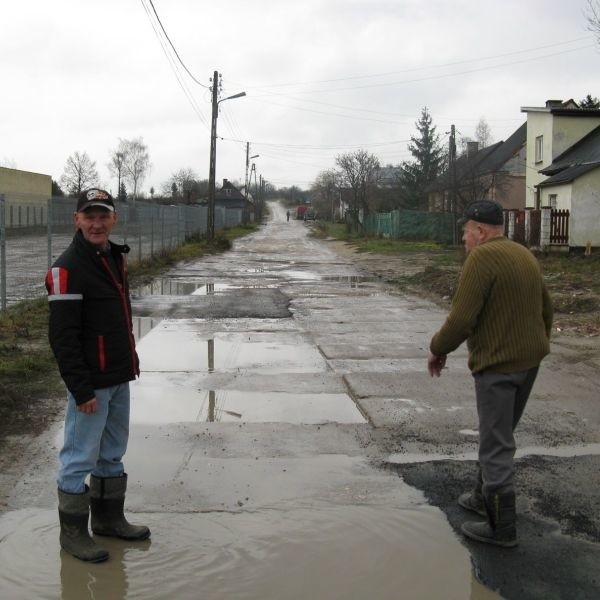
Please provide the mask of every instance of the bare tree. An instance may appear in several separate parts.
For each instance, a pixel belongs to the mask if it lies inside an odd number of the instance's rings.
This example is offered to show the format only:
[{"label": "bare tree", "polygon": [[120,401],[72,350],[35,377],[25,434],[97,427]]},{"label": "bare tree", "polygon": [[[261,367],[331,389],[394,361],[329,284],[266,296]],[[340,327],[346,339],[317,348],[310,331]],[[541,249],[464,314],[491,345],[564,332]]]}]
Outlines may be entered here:
[{"label": "bare tree", "polygon": [[320,215],[329,215],[333,222],[335,219],[335,209],[336,203],[339,208],[339,184],[338,186],[339,174],[334,170],[326,170],[319,173],[316,178],[311,187],[313,199],[313,206],[316,212]]},{"label": "bare tree", "polygon": [[369,191],[375,186],[380,165],[377,157],[362,149],[351,153],[347,153],[337,156],[335,160],[336,164],[340,169],[340,174],[342,182],[349,186],[352,191],[352,199],[350,203],[349,210],[350,215],[356,227],[361,226],[360,217],[360,211],[363,210],[363,216],[369,215]]},{"label": "bare tree", "polygon": [[107,165],[108,169],[112,176],[117,178],[118,199],[123,201],[126,199],[122,197],[121,189],[122,191],[122,181],[124,176],[125,164],[127,149],[125,146],[124,141],[120,139],[118,147],[110,152],[110,159]]},{"label": "bare tree", "polygon": [[485,148],[492,144],[493,140],[490,127],[483,117],[481,117],[475,129],[475,139],[478,143],[480,149]]},{"label": "bare tree", "polygon": [[587,29],[592,32],[595,36],[597,40],[598,44],[600,44],[600,0],[587,0],[587,10],[585,16],[588,23]]},{"label": "bare tree", "polygon": [[125,177],[131,185],[133,189],[133,197],[134,201],[138,196],[139,188],[148,172],[150,167],[149,155],[147,147],[144,143],[142,137],[137,137],[130,140],[121,140],[120,146],[124,152],[124,165],[123,163]]},{"label": "bare tree", "polygon": [[91,160],[86,152],[75,151],[67,160],[60,181],[62,187],[66,189],[70,195],[77,196],[84,190],[98,184],[98,174],[96,168],[96,162]]}]

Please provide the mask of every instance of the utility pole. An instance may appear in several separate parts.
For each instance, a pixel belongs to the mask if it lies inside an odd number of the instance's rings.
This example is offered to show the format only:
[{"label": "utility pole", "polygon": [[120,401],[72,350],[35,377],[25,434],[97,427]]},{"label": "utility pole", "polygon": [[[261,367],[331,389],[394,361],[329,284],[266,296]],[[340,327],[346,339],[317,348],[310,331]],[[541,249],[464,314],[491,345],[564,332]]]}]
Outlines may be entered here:
[{"label": "utility pole", "polygon": [[[456,154],[455,125],[451,125],[451,128],[449,142],[449,168],[451,180],[451,204],[450,208],[454,217],[456,217]],[[453,243],[457,244],[457,239],[456,222],[453,223]]]},{"label": "utility pole", "polygon": [[207,236],[209,241],[214,240],[215,208],[215,187],[216,165],[216,131],[218,112],[218,102],[219,74],[215,69],[213,76],[212,83],[212,109],[211,132],[210,157],[209,168],[209,192],[208,205],[207,228]]}]

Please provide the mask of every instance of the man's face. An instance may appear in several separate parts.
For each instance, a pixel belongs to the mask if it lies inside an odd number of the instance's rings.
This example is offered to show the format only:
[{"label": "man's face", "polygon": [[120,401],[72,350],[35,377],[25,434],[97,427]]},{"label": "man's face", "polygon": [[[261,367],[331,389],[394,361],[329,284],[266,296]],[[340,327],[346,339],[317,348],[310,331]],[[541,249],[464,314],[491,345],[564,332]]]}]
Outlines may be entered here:
[{"label": "man's face", "polygon": [[479,245],[484,238],[484,231],[482,226],[474,221],[470,220],[464,223],[462,240],[467,253],[475,247]]},{"label": "man's face", "polygon": [[109,236],[117,220],[115,212],[101,207],[92,207],[82,212],[75,212],[74,219],[76,228],[81,230],[84,238],[91,244],[96,247],[104,250],[108,245]]}]

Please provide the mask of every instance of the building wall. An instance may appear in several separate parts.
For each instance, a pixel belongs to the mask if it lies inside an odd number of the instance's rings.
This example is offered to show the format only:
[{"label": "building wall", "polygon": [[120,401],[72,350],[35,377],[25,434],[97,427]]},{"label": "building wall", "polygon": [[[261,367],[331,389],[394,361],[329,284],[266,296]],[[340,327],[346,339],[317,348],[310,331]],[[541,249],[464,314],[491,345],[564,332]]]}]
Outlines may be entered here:
[{"label": "building wall", "polygon": [[562,210],[572,210],[572,183],[566,183],[558,185],[541,187],[540,200],[540,207],[547,207],[551,205],[550,195],[556,195],[556,204],[554,208]]},{"label": "building wall", "polygon": [[584,247],[589,240],[594,247],[600,247],[600,167],[576,179],[573,183],[572,190],[570,224],[570,246]]},{"label": "building wall", "polygon": [[46,203],[52,194],[52,181],[51,176],[42,174],[0,167],[0,194],[5,194],[6,200],[11,201],[19,200],[22,201]]},{"label": "building wall", "polygon": [[500,203],[506,209],[525,209],[525,176],[518,176],[506,175],[500,179],[500,184],[497,190],[494,191],[493,199]]},{"label": "building wall", "polygon": [[[549,112],[527,112],[527,134],[526,157],[527,170],[526,171],[526,207],[535,207],[535,186],[541,182],[547,176],[539,175],[538,171],[548,166],[551,162],[552,116]],[[535,158],[535,139],[542,134],[543,137],[543,158],[542,162],[536,163]]]},{"label": "building wall", "polygon": [[[526,203],[526,207],[535,207],[536,186],[547,177],[538,172],[550,165],[555,158],[570,147],[600,124],[600,117],[566,116],[554,116],[548,111],[527,111],[527,142]],[[535,161],[536,137],[543,135],[543,159],[540,163]]]},{"label": "building wall", "polygon": [[576,117],[556,116],[554,119],[552,145],[552,160],[581,139],[600,124],[600,117]]}]

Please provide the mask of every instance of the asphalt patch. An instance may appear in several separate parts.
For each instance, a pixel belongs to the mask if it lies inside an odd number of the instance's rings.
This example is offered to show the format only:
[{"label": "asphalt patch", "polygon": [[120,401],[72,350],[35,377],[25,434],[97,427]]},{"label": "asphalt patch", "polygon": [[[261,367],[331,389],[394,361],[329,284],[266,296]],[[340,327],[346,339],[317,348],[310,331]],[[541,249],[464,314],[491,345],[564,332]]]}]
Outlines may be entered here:
[{"label": "asphalt patch", "polygon": [[[588,456],[562,458],[543,456],[529,456],[515,461],[519,545],[512,549],[500,548],[468,540],[460,533],[460,526],[464,521],[481,519],[458,506],[456,500],[461,493],[472,488],[476,465],[475,461],[434,461],[426,463],[399,464],[389,465],[407,483],[423,491],[429,502],[444,511],[450,524],[470,551],[476,576],[481,583],[508,599],[528,600],[551,599],[587,600],[600,597],[600,538],[599,534],[600,504],[597,481],[600,470],[600,456]],[[585,487],[580,486],[582,481],[588,482]]]},{"label": "asphalt patch", "polygon": [[181,296],[161,295],[132,298],[132,308],[134,315],[142,317],[171,318],[179,319],[190,318],[214,319],[219,318],[257,318],[261,319],[276,318],[288,318],[292,316],[289,310],[289,297],[279,290],[272,288],[240,288],[207,295],[191,295]]}]

